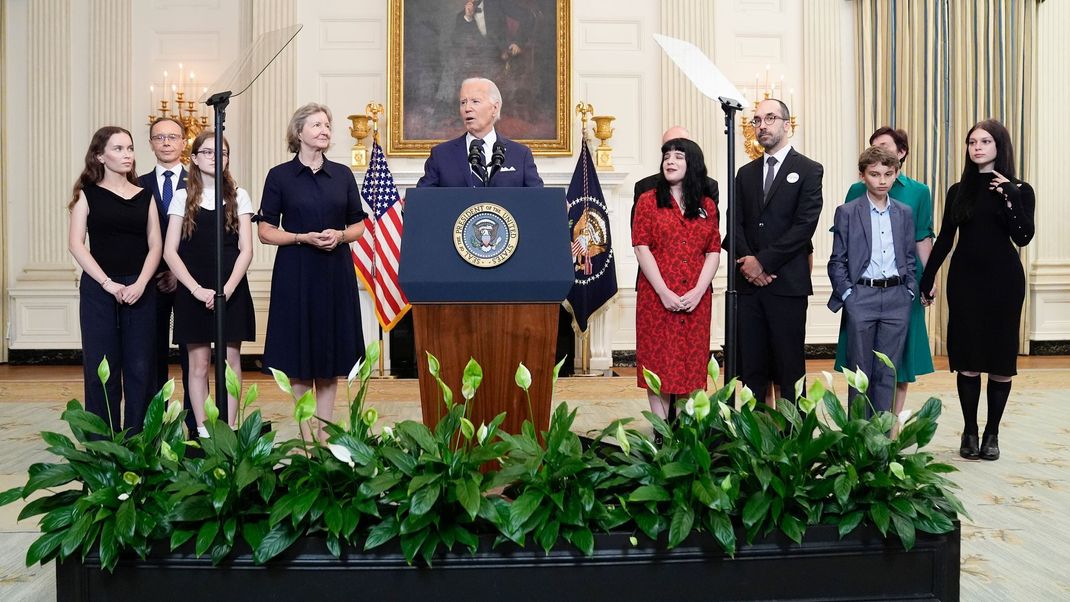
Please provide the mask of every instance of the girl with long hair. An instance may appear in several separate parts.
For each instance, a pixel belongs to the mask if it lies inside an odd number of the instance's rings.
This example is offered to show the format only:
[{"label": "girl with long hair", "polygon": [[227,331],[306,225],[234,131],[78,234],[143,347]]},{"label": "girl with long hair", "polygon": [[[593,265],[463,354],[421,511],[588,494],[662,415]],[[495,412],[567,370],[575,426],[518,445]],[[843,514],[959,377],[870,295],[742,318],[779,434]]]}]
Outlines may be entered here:
[{"label": "girl with long hair", "polygon": [[[137,185],[132,137],[129,131],[117,126],[105,126],[94,133],[85,156],[84,167],[75,184],[69,204],[68,250],[82,269],[79,292],[79,313],[82,339],[86,409],[106,420],[112,432],[128,429],[134,434],[142,429],[147,405],[154,393],[155,375],[154,360],[156,287],[150,285],[161,255],[160,228],[151,193]],[[111,373],[103,385],[97,369],[106,357]],[[121,401],[124,409],[120,423]]]},{"label": "girl with long hair", "polygon": [[[957,387],[965,423],[959,454],[968,459],[997,460],[1000,454],[998,443],[999,425],[1010,394],[1012,377],[1016,374],[1020,321],[1025,292],[1025,278],[1017,248],[1028,244],[1034,236],[1035,195],[1030,185],[1015,177],[1014,151],[1009,132],[998,120],[990,119],[975,124],[966,135],[966,159],[961,179],[948,190],[942,226],[920,284],[925,304],[932,302],[936,274],[949,252],[954,249],[947,278],[948,318],[947,342],[950,370],[957,372]],[[988,373],[986,427],[979,443],[977,419],[982,372]]]},{"label": "girl with long hair", "polygon": [[710,334],[712,307],[711,283],[719,265],[720,241],[716,200],[705,196],[707,173],[701,148],[689,139],[677,138],[663,143],[661,170],[655,188],[642,194],[636,204],[632,230],[632,242],[640,267],[636,310],[638,385],[645,389],[644,367],[661,378],[661,394],[657,395],[648,390],[648,400],[652,413],[667,418],[671,395],[687,394],[707,386],[706,368],[710,353]]},{"label": "girl with long hair", "polygon": [[[174,343],[186,345],[189,361],[188,379],[191,403],[199,434],[206,437],[204,405],[209,393],[208,377],[210,368],[212,343],[215,339],[215,252],[216,230],[215,171],[216,161],[222,161],[221,187],[224,215],[223,270],[230,273],[222,288],[226,303],[226,358],[231,367],[241,380],[240,350],[242,341],[255,341],[255,316],[246,273],[252,259],[251,199],[247,191],[237,187],[229,171],[229,143],[225,140],[222,152],[216,152],[213,130],[205,130],[195,138],[191,151],[191,165],[185,189],[177,191],[168,210],[169,223],[164,249],[164,258],[180,284],[175,300]],[[233,428],[236,419],[238,399],[228,396],[227,421]]]}]

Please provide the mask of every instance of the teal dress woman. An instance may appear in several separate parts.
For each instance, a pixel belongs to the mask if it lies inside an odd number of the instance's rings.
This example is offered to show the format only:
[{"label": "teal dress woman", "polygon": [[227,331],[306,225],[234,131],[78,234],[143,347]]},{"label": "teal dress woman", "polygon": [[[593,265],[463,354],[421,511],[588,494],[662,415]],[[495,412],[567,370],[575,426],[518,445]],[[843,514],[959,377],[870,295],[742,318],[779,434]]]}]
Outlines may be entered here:
[{"label": "teal dress woman", "polygon": [[[934,369],[925,320],[924,310],[921,304],[921,296],[917,295],[912,306],[908,332],[902,360],[896,368],[897,383],[907,383],[914,382],[917,376],[932,373]],[[926,252],[931,248],[931,241],[934,237],[932,199],[929,187],[900,173],[889,192],[890,197],[907,205],[912,209],[915,220],[915,240],[920,243],[925,242]],[[835,369],[839,372],[846,362],[846,331],[841,324],[835,364]],[[866,189],[862,182],[857,182],[851,186],[846,196],[845,203],[864,197]],[[915,273],[919,281],[924,269],[924,261],[929,256],[927,252],[923,255],[917,252]],[[902,404],[897,394],[896,412],[900,411]],[[905,393],[905,387],[899,386]]]}]

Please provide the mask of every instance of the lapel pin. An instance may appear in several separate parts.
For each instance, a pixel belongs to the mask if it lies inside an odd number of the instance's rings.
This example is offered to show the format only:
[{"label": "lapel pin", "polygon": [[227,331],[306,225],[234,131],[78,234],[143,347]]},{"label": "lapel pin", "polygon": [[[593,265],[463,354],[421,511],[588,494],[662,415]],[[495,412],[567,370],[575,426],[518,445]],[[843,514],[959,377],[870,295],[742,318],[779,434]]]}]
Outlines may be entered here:
[{"label": "lapel pin", "polygon": [[799,177],[798,173],[794,172],[790,172],[786,177],[786,181],[789,183],[794,183],[798,181]]}]

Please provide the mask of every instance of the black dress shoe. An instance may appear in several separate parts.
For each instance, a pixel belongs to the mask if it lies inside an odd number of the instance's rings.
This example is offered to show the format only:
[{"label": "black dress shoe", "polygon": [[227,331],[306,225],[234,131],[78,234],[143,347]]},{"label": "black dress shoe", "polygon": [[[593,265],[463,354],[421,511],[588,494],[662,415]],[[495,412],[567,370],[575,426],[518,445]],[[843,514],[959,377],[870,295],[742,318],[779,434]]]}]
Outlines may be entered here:
[{"label": "black dress shoe", "polygon": [[1000,451],[998,445],[998,435],[994,435],[984,434],[979,453],[979,457],[984,460],[994,461],[999,459],[1000,455]]},{"label": "black dress shoe", "polygon": [[978,438],[977,434],[971,435],[964,433],[961,438],[961,442],[959,452],[960,456],[966,459],[978,459],[980,455],[978,442]]}]

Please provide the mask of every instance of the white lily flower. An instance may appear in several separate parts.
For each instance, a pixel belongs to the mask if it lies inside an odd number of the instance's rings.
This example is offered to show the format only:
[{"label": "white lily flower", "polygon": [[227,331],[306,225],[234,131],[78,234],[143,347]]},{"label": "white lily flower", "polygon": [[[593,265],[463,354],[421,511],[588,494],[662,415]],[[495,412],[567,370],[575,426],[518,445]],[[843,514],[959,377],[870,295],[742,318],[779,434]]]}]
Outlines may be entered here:
[{"label": "white lily flower", "polygon": [[485,423],[481,423],[480,427],[477,429],[476,436],[477,440],[480,444],[484,443],[487,437],[488,433],[488,429]]},{"label": "white lily flower", "polygon": [[903,425],[909,418],[912,414],[912,410],[908,408],[900,412],[898,416],[898,421],[900,425]]},{"label": "white lily flower", "polygon": [[822,373],[828,385],[829,390],[833,390],[833,376],[830,372],[822,370]]},{"label": "white lily flower", "polygon": [[689,398],[685,404],[685,411],[688,415],[693,416],[695,415],[695,403],[694,398]]},{"label": "white lily flower", "polygon": [[392,439],[394,436],[393,428],[389,426],[383,426],[381,433],[383,439]]},{"label": "white lily flower", "polygon": [[329,451],[340,461],[347,464],[351,467],[355,467],[355,463],[349,450],[349,449],[341,445],[335,444],[328,444]]},{"label": "white lily flower", "polygon": [[128,499],[129,499],[129,493],[124,493],[118,494],[118,500],[120,501],[124,501]]},{"label": "white lily flower", "polygon": [[347,385],[351,387],[355,379],[359,373],[366,359],[361,358],[354,364],[349,373],[347,377]]}]

